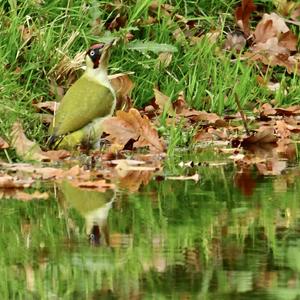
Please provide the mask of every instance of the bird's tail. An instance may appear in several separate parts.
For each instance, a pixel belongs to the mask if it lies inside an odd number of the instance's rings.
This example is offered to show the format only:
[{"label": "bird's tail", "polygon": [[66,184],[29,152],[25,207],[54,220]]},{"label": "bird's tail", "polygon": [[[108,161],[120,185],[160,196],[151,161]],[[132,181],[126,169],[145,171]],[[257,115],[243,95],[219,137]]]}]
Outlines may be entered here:
[{"label": "bird's tail", "polygon": [[46,143],[47,146],[51,149],[56,149],[60,143],[62,141],[63,137],[59,137],[55,135],[51,135],[48,139]]}]

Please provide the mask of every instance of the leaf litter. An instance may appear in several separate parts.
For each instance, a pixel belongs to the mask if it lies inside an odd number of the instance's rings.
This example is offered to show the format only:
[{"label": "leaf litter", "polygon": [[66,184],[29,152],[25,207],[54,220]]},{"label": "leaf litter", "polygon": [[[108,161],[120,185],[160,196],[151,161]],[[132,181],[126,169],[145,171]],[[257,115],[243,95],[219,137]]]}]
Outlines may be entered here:
[{"label": "leaf litter", "polygon": [[[111,145],[100,154],[90,153],[91,164],[97,163],[97,168],[85,168],[74,159],[74,154],[63,150],[45,151],[36,143],[27,138],[20,122],[14,124],[9,142],[0,138],[0,149],[14,149],[18,157],[25,161],[35,161],[39,163],[17,164],[0,163],[0,190],[2,197],[6,197],[3,191],[8,189],[16,191],[33,186],[36,181],[59,180],[69,180],[77,187],[102,191],[117,185],[130,191],[137,191],[142,186],[148,184],[152,177],[163,170],[163,157],[165,157],[169,140],[156,129],[162,115],[166,113],[166,126],[183,125],[182,130],[187,131],[194,129],[192,143],[198,144],[210,142],[216,152],[222,153],[235,164],[239,174],[249,174],[248,169],[255,167],[258,173],[265,176],[278,176],[287,169],[289,160],[294,160],[296,156],[295,141],[299,140],[300,124],[300,106],[296,105],[285,108],[274,106],[268,103],[260,106],[251,113],[254,118],[246,117],[246,121],[252,132],[247,133],[241,121],[240,115],[220,116],[215,113],[193,109],[185,100],[184,92],[180,92],[175,100],[166,95],[157,86],[153,91],[153,101],[145,108],[140,110],[134,109],[131,95],[134,85],[129,72],[111,75],[110,79],[117,95],[118,101],[116,115],[104,121],[105,138]],[[282,66],[290,73],[299,73],[298,64],[300,55],[297,51],[297,37],[289,28],[290,21],[275,13],[264,14],[254,29],[250,18],[257,13],[253,0],[243,0],[234,13],[239,31],[229,33],[224,47],[227,51],[234,49],[241,53],[241,58],[271,66]],[[178,42],[194,44],[204,37],[209,39],[212,43],[216,43],[221,32],[216,30],[203,34],[197,22],[191,22],[180,15],[174,13],[174,7],[154,2],[149,6],[153,16],[145,22],[152,24],[156,22],[155,16],[158,10],[167,16],[172,16],[178,23],[173,35]],[[77,78],[76,71],[82,67],[84,53],[79,53],[72,59],[64,55],[65,50],[61,48],[62,60],[52,71],[56,79],[56,93],[52,82],[49,91],[61,98],[65,89],[60,85],[64,77],[69,79],[68,86]],[[172,55],[177,49],[170,45],[163,45],[150,42],[140,42],[135,40],[127,46],[133,50],[158,52],[158,68],[167,68],[172,60]],[[38,102],[32,103],[46,124],[51,122],[51,115],[57,108],[59,103],[55,101]],[[282,6],[277,9],[284,15],[290,14],[293,21],[297,20],[299,15],[297,6]],[[127,23],[125,18],[118,13],[108,25],[108,29],[113,31]],[[35,35],[34,30],[23,26],[21,29],[23,42],[28,43]],[[189,176],[165,176],[164,179],[177,180],[199,180],[199,173]],[[15,194],[15,198],[32,199],[41,199],[47,196],[34,194]],[[131,151],[131,156],[138,159],[115,159],[123,156],[124,151]],[[149,159],[139,160],[141,150],[150,154]],[[242,186],[243,179],[250,176],[239,176],[236,182]],[[72,43],[79,33],[74,33],[69,42]],[[270,86],[261,78],[257,83]],[[278,90],[278,84],[274,82],[274,91]],[[184,167],[192,164],[181,162]],[[135,36],[131,33],[131,40]]]}]

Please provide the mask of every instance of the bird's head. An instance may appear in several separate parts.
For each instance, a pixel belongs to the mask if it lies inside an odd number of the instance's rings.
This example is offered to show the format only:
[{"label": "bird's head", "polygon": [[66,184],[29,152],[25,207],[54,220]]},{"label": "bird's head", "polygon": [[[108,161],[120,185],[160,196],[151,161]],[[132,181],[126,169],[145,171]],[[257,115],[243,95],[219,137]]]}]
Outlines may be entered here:
[{"label": "bird's head", "polygon": [[113,43],[106,44],[100,43],[101,44],[96,44],[91,46],[87,52],[85,57],[86,61],[87,68],[96,69],[102,69],[106,70],[108,65],[109,57],[110,55],[109,50]]}]

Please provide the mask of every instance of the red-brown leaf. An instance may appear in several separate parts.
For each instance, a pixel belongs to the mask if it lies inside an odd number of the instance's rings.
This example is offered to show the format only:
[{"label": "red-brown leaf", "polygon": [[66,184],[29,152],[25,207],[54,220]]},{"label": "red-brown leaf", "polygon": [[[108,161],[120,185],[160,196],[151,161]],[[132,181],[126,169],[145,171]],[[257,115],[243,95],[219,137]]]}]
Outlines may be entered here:
[{"label": "red-brown leaf", "polygon": [[274,143],[277,141],[277,137],[275,136],[273,132],[273,128],[264,128],[258,132],[248,137],[244,138],[241,145],[247,147],[248,145],[255,144],[265,144]]},{"label": "red-brown leaf", "polygon": [[131,108],[129,112],[119,111],[116,113],[116,117],[112,117],[105,120],[103,123],[104,132],[109,133],[108,139],[113,142],[125,146],[129,140],[133,139],[135,142],[133,146],[137,148],[146,146],[149,147],[150,151],[154,153],[159,153],[163,152],[165,147],[163,141],[159,137],[157,131],[146,116],[141,116],[138,110]]},{"label": "red-brown leaf", "polygon": [[5,149],[9,147],[8,143],[2,138],[0,136],[0,149]]},{"label": "red-brown leaf", "polygon": [[253,1],[254,0],[242,0],[241,6],[237,7],[235,11],[235,14],[236,20],[241,29],[245,34],[247,36],[251,35],[250,34],[250,30],[249,21],[251,13],[256,10],[256,7]]}]

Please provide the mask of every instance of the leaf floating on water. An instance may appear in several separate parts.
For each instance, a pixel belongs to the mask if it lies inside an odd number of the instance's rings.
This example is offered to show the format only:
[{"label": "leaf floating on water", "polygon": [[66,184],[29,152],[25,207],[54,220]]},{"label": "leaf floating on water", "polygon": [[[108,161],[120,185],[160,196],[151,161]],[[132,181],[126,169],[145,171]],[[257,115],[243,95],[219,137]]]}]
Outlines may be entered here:
[{"label": "leaf floating on water", "polygon": [[250,168],[242,168],[240,171],[235,174],[234,178],[234,182],[236,186],[240,189],[243,194],[247,196],[251,196],[254,192],[257,184],[255,178],[254,180],[253,175]]},{"label": "leaf floating on water", "polygon": [[2,175],[0,178],[0,188],[8,189],[23,188],[27,188],[31,186],[33,184],[34,180],[32,179],[21,179],[7,175]]},{"label": "leaf floating on water", "polygon": [[76,187],[78,187],[82,189],[90,189],[95,190],[100,192],[104,192],[109,189],[115,189],[115,185],[113,184],[107,183],[106,180],[87,181],[73,180],[69,183]]},{"label": "leaf floating on water", "polygon": [[143,165],[147,163],[144,161],[129,159],[118,159],[116,160],[111,160],[110,162],[113,164],[117,165],[124,162],[129,166],[134,166]]},{"label": "leaf floating on water", "polygon": [[172,176],[164,177],[168,180],[181,180],[179,181],[194,180],[196,182],[198,182],[200,179],[200,175],[197,173],[191,176]]},{"label": "leaf floating on water", "polygon": [[149,171],[127,171],[123,173],[118,173],[119,177],[119,184],[118,184],[120,188],[122,188],[126,189],[131,192],[135,192],[138,191],[141,185],[147,185],[150,181],[153,175],[153,172]]},{"label": "leaf floating on water", "polygon": [[151,41],[136,41],[138,40],[135,41],[128,44],[127,48],[131,50],[136,50],[142,52],[152,52],[156,53],[167,52],[171,53],[179,51],[178,50],[175,46],[168,44],[162,44]]},{"label": "leaf floating on water", "polygon": [[240,161],[244,159],[245,158],[245,154],[239,153],[235,154],[234,154],[228,157],[229,159],[233,159],[235,161]]},{"label": "leaf floating on water", "polygon": [[42,192],[36,191],[33,193],[28,193],[18,190],[14,189],[10,190],[5,189],[7,190],[4,190],[0,191],[0,199],[2,198],[7,199],[11,199],[24,201],[39,200],[46,200],[49,198],[49,194],[46,192],[40,193]]},{"label": "leaf floating on water", "polygon": [[115,168],[120,176],[125,176],[130,170],[130,172],[135,171],[156,171],[157,169],[156,167],[150,166],[145,166],[131,165],[126,162],[126,160],[122,160],[124,161],[119,162]]},{"label": "leaf floating on water", "polygon": [[271,160],[269,160],[264,163],[257,163],[256,166],[259,173],[266,176],[275,175],[280,175],[284,169],[285,170],[287,167],[287,161],[286,161],[275,159]]},{"label": "leaf floating on water", "polygon": [[181,161],[178,165],[179,166],[182,168],[186,167],[191,168],[195,166],[195,163],[192,161],[185,162]]}]

